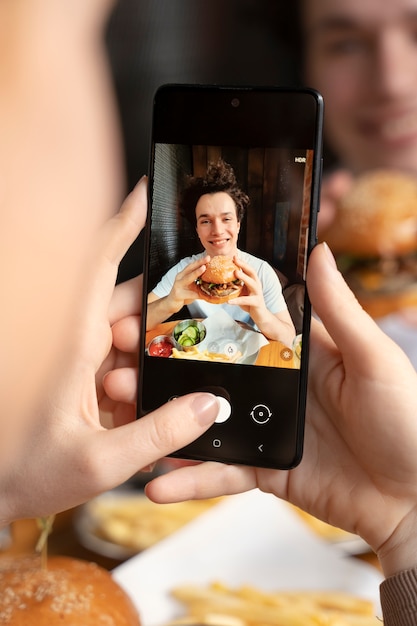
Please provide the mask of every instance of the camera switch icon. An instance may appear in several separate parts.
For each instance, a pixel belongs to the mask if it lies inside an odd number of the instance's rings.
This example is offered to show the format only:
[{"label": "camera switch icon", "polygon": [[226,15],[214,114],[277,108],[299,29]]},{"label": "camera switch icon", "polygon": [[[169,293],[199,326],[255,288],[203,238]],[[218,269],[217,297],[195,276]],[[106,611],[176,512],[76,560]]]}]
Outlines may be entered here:
[{"label": "camera switch icon", "polygon": [[268,406],[263,404],[255,405],[250,413],[251,418],[258,424],[263,425],[269,422],[272,415],[272,413]]}]

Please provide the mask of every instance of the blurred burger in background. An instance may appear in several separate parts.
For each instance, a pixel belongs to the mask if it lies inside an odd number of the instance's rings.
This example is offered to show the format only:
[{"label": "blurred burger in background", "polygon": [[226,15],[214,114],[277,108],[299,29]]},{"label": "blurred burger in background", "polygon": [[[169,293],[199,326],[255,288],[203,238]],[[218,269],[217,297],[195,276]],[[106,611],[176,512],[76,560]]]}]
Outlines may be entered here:
[{"label": "blurred burger in background", "polygon": [[322,233],[320,238],[327,242],[336,258],[338,266],[352,290],[365,310],[374,318],[381,317],[404,308],[417,305],[417,178],[413,175],[391,170],[378,169],[360,175],[338,203],[336,216],[329,227]]}]

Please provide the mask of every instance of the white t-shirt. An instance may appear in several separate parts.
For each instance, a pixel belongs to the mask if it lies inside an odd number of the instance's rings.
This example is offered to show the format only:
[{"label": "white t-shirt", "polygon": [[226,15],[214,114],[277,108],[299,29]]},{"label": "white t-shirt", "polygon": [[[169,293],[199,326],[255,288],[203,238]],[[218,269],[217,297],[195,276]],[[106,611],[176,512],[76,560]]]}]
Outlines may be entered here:
[{"label": "white t-shirt", "polygon": [[[283,296],[281,284],[273,268],[265,261],[243,251],[238,251],[238,257],[252,266],[259,278],[262,285],[263,293],[265,304],[269,311],[274,314],[287,310],[287,305]],[[255,327],[255,325],[249,314],[238,306],[231,305],[227,303],[221,304],[213,304],[200,299],[198,299],[187,305],[191,316],[197,318],[205,318],[217,311],[219,306],[223,308],[233,319],[247,323]],[[176,275],[191,263],[204,257],[207,253],[205,252],[184,258],[180,261],[167,272],[152,291],[159,298],[167,296],[170,292],[174,283]]]}]

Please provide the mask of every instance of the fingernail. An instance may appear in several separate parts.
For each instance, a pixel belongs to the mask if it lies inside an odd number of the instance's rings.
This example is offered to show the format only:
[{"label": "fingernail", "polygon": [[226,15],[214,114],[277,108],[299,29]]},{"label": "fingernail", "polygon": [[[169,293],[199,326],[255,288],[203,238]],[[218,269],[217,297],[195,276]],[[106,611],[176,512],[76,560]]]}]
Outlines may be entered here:
[{"label": "fingernail", "polygon": [[141,469],[140,471],[146,473],[151,473],[154,469],[156,465],[156,463],[151,463]]},{"label": "fingernail", "polygon": [[323,242],[323,244],[327,259],[328,260],[330,265],[335,269],[337,269],[337,264],[334,256],[330,248],[326,242]]},{"label": "fingernail", "polygon": [[206,393],[201,393],[195,397],[192,404],[192,408],[195,412],[198,423],[203,426],[213,423],[218,414],[220,408],[219,403],[215,395]]},{"label": "fingernail", "polygon": [[136,186],[140,186],[143,182],[147,180],[147,175],[142,175],[141,177],[136,184]]}]

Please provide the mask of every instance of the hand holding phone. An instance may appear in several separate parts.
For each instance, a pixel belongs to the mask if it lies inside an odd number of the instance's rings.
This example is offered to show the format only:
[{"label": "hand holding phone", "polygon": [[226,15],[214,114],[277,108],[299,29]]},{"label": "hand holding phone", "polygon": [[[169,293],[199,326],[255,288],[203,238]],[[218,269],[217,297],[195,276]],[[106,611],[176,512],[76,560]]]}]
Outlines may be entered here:
[{"label": "hand holding phone", "polygon": [[[289,468],[300,462],[302,451],[307,374],[310,307],[305,288],[305,273],[309,253],[316,240],[316,223],[321,167],[322,99],[315,91],[180,85],[166,85],[155,95],[149,192],[150,208],[147,229],[144,281],[143,323],[138,398],[138,418],[170,400],[175,411],[175,398],[195,390],[210,390],[218,396],[223,410],[215,425],[204,435],[175,455],[190,459],[209,459],[266,467]],[[152,347],[159,342],[165,345],[164,355]]]}]

